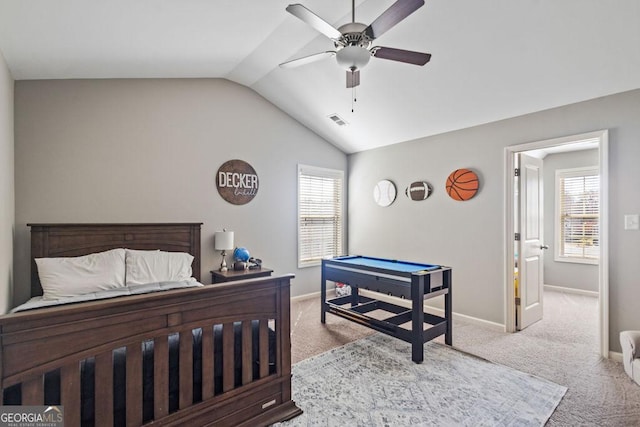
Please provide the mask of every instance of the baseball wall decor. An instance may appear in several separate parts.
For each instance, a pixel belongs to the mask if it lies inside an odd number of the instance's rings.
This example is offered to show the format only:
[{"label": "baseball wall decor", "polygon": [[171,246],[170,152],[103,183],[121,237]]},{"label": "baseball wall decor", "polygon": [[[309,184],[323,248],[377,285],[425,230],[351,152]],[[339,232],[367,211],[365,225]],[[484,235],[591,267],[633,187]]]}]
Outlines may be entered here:
[{"label": "baseball wall decor", "polygon": [[446,193],[453,199],[459,201],[465,201],[474,197],[479,187],[479,180],[477,175],[472,171],[468,169],[457,169],[451,173],[447,179],[446,186]]},{"label": "baseball wall decor", "polygon": [[375,186],[373,192],[373,196],[374,200],[379,206],[386,207],[392,204],[396,197],[396,189],[395,185],[392,181],[388,180],[380,180]]},{"label": "baseball wall decor", "polygon": [[259,185],[258,175],[252,166],[245,161],[234,159],[236,160],[230,160],[221,165],[216,175],[216,184],[218,192],[223,199],[232,204],[239,205],[243,205],[251,201],[256,195],[258,191]]},{"label": "baseball wall decor", "polygon": [[405,191],[405,195],[411,200],[416,201],[424,200],[428,198],[432,193],[432,189],[431,185],[426,182],[422,181],[417,181],[412,183],[407,187]]}]

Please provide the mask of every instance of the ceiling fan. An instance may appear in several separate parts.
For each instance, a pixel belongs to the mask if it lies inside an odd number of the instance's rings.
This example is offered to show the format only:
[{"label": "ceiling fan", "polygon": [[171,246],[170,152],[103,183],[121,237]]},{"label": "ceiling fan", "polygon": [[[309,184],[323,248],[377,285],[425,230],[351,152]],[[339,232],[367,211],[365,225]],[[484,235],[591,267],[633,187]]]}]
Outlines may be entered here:
[{"label": "ceiling fan", "polygon": [[346,85],[348,89],[360,85],[360,71],[369,61],[371,56],[384,59],[423,66],[431,59],[431,54],[379,46],[372,46],[372,42],[408,16],[424,5],[424,0],[398,0],[394,3],[368,26],[361,23],[355,22],[355,0],[352,0],[352,22],[342,25],[337,29],[315,14],[301,4],[290,4],[285,10],[306,23],[333,41],[336,50],[322,52],[288,61],[279,65],[284,68],[300,66],[326,58],[335,56],[339,65],[346,69]]}]

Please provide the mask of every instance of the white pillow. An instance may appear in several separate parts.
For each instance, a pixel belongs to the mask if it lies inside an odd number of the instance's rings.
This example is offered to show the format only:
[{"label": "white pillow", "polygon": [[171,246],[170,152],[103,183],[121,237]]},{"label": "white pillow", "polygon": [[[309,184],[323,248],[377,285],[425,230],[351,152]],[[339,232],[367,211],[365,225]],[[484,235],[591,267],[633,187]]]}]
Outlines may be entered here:
[{"label": "white pillow", "polygon": [[192,270],[191,265],[194,257],[187,253],[180,252],[148,251],[131,250],[126,249],[126,285],[135,285],[164,282],[188,280],[192,275]]},{"label": "white pillow", "polygon": [[102,290],[113,289],[125,286],[125,249],[115,249],[107,251],[78,257],[44,258],[35,259],[37,266],[41,285],[43,289],[43,299],[49,300],[75,296],[94,292]]}]

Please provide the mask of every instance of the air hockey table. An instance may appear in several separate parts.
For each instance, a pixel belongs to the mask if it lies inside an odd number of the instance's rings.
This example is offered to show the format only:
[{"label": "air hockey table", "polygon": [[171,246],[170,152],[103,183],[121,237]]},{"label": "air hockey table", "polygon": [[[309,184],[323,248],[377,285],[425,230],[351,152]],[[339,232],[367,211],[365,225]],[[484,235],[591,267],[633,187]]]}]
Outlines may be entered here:
[{"label": "air hockey table", "polygon": [[[327,313],[342,317],[410,343],[412,347],[412,362],[421,363],[424,358],[424,343],[444,334],[446,344],[452,345],[452,269],[441,265],[425,264],[362,256],[344,256],[322,260],[321,281],[321,322],[325,323]],[[444,295],[444,318],[424,312],[424,300],[433,298]],[[351,295],[327,299],[327,281],[344,283],[351,287]],[[411,308],[384,300],[361,295],[359,289],[366,289],[375,293],[393,296],[411,301]]]}]

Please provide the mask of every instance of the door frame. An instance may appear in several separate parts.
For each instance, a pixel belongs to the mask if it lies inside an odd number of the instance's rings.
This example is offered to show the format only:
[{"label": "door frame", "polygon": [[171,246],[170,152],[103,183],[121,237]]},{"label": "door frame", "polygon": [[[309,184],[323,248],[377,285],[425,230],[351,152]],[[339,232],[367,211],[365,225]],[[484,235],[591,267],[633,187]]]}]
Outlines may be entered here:
[{"label": "door frame", "polygon": [[514,180],[515,154],[526,151],[568,145],[579,140],[598,139],[600,180],[600,256],[598,273],[599,291],[598,307],[599,315],[599,343],[601,357],[609,358],[609,284],[608,205],[608,130],[605,129],[581,134],[509,146],[504,148],[504,180],[505,186],[504,209],[505,215],[504,219],[505,277],[504,285],[505,305],[504,315],[506,332],[516,332],[516,320],[514,280],[515,255],[514,250]]}]

